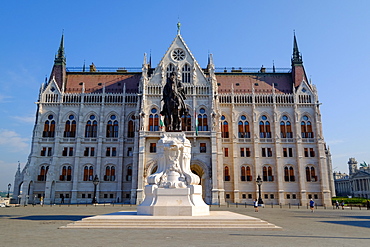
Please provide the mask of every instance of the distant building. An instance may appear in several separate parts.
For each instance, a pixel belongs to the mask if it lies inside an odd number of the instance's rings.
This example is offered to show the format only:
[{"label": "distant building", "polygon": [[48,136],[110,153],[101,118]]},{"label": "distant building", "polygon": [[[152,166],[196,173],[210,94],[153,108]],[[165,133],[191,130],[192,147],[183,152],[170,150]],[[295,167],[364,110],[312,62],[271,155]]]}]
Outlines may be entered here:
[{"label": "distant building", "polygon": [[205,201],[210,204],[237,203],[251,203],[258,194],[256,179],[261,175],[263,200],[269,204],[305,204],[313,197],[318,204],[329,204],[334,190],[330,152],[326,147],[322,131],[320,104],[316,87],[308,81],[295,35],[290,69],[270,68],[251,69],[239,68],[216,68],[211,54],[205,68],[201,68],[179,32],[157,66],[152,67],[151,60],[144,56],[142,68],[98,68],[93,64],[88,68],[66,68],[63,37],[56,57],[50,78],[40,89],[30,155],[24,169],[16,174],[14,195],[15,199],[23,191],[21,197],[23,202],[39,202],[42,196],[46,204],[60,201],[63,196],[66,203],[82,203],[91,202],[94,188],[92,181],[96,174],[101,182],[97,186],[97,201],[135,203],[143,201],[147,176],[156,171],[157,163],[156,144],[165,130],[161,125],[162,89],[168,75],[175,71],[183,84],[187,95],[186,104],[190,115],[182,116],[182,129],[192,144],[191,170],[200,176]]},{"label": "distant building", "polygon": [[350,196],[355,197],[370,198],[370,170],[369,166],[363,165],[358,168],[358,163],[354,158],[350,158],[348,162],[349,171],[349,175],[344,173],[336,172],[333,173],[336,193],[337,196]]}]

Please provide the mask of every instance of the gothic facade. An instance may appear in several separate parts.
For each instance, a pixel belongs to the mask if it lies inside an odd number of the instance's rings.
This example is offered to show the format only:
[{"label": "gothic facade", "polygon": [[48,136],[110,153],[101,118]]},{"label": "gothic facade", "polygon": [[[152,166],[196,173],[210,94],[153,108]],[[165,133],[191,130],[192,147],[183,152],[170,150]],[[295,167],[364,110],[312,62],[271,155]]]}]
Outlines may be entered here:
[{"label": "gothic facade", "polygon": [[33,133],[31,153],[23,170],[18,169],[15,179],[14,197],[19,197],[25,203],[38,203],[42,197],[45,203],[59,203],[64,198],[65,203],[88,203],[92,200],[94,188],[93,180],[96,174],[99,179],[97,186],[97,198],[99,202],[119,202],[136,204],[142,202],[145,196],[143,192],[147,176],[156,171],[157,164],[156,144],[165,130],[161,123],[162,91],[168,75],[175,71],[183,84],[186,94],[186,104],[189,114],[182,117],[182,128],[192,145],[191,170],[200,176],[204,199],[207,204],[250,203],[259,195],[256,180],[259,175],[263,181],[261,189],[263,201],[267,204],[305,204],[313,197],[318,204],[330,204],[333,188],[330,153],[324,141],[319,103],[316,87],[308,81],[295,37],[290,69],[265,68],[255,69],[233,68],[216,68],[210,54],[206,68],[201,68],[179,32],[157,66],[153,67],[144,54],[142,68],[97,68],[93,63],[89,69],[66,68],[63,37],[55,59],[50,79],[41,86],[37,107],[36,120]]}]

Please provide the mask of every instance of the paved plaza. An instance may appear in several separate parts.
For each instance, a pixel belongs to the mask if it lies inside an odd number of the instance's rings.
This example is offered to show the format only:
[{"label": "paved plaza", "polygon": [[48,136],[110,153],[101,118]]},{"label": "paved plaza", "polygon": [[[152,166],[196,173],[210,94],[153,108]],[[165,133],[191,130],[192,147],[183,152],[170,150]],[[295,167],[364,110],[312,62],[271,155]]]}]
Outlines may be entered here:
[{"label": "paved plaza", "polygon": [[136,210],[136,206],[122,205],[100,205],[96,206],[90,205],[58,205],[34,206],[30,205],[25,207],[0,208],[0,246],[123,246],[177,246],[181,247],[194,246],[308,246],[368,246],[370,242],[370,210],[355,208],[348,208],[336,210],[332,208],[317,208],[313,214],[305,207],[293,207],[289,209],[287,205],[282,208],[278,206],[261,208],[257,214],[251,206],[238,205],[238,208],[234,205],[218,207],[213,205],[211,210],[224,210],[256,217],[282,227],[281,231],[233,229],[57,229],[60,227],[89,216],[105,214],[121,211]]}]

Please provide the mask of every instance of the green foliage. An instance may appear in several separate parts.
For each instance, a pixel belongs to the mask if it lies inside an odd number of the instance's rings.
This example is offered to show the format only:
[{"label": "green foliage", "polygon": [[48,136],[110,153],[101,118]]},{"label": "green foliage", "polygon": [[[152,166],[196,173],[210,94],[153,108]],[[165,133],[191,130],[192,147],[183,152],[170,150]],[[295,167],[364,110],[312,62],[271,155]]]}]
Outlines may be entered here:
[{"label": "green foliage", "polygon": [[364,198],[356,198],[340,197],[333,197],[332,200],[333,205],[337,200],[340,204],[342,201],[342,199],[345,203],[345,205],[366,205],[368,199]]}]

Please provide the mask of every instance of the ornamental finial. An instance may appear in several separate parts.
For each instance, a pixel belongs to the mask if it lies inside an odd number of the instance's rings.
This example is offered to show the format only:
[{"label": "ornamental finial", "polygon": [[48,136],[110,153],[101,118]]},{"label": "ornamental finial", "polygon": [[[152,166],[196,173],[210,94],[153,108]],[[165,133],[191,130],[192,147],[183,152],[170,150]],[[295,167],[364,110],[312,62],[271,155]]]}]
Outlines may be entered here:
[{"label": "ornamental finial", "polygon": [[178,21],[177,26],[177,34],[180,35],[180,31],[181,25],[180,21]]}]

